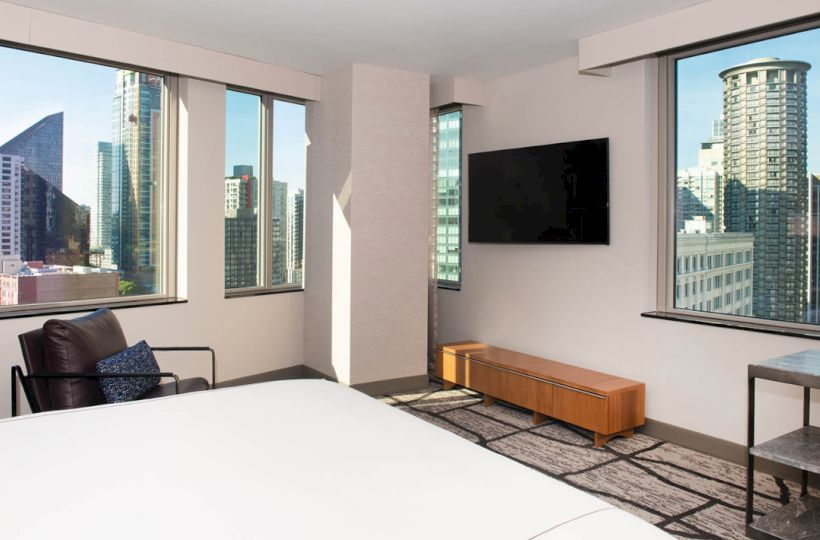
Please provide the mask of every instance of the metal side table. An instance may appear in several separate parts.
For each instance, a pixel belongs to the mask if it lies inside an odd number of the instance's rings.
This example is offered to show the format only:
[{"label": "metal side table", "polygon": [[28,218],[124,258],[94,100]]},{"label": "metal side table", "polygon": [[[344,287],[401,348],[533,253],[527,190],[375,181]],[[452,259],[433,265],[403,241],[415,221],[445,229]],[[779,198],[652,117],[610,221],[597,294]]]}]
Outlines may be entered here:
[{"label": "metal side table", "polygon": [[[820,351],[808,350],[802,352],[766,360],[748,366],[748,419],[746,533],[750,538],[769,539],[820,539],[820,499],[810,495],[807,488],[809,472],[820,474],[820,428],[810,425],[810,394],[812,388],[820,388]],[[755,446],[754,440],[755,418],[755,379],[764,379],[803,387],[803,427]],[[755,458],[763,458],[801,470],[802,477],[800,497],[753,521]]]}]

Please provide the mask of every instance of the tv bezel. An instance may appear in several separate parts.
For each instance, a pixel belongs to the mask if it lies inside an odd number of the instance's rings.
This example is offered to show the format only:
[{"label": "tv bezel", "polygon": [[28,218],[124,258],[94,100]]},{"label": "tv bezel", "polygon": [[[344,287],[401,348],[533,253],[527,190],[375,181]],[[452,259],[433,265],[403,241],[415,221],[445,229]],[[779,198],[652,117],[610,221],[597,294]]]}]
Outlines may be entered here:
[{"label": "tv bezel", "polygon": [[[610,197],[611,193],[610,186],[610,137],[602,137],[554,143],[528,146],[524,147],[504,148],[490,151],[476,152],[468,154],[467,167],[468,189],[467,206],[468,210],[467,243],[488,244],[539,245],[611,245],[611,220]],[[535,148],[600,141],[605,142],[606,160],[606,179],[604,186],[606,193],[606,238],[602,241],[545,240],[533,240],[529,241],[513,240],[508,241],[474,240],[471,233],[473,216],[472,207],[472,200],[473,192],[471,188],[470,177],[471,172],[470,163],[473,156],[502,152]]]}]

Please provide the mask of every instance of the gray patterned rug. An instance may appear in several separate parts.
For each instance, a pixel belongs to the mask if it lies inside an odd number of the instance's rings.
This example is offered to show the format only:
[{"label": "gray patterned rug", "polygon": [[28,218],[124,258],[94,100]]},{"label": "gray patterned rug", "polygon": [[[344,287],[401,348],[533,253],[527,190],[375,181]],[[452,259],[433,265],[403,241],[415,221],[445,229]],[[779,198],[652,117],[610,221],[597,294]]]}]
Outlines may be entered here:
[{"label": "gray patterned rug", "polygon": [[[502,455],[599,497],[659,527],[678,538],[745,539],[745,467],[637,433],[632,439],[618,438],[611,441],[602,449],[593,449],[592,434],[582,429],[552,420],[538,426],[531,425],[531,413],[499,402],[486,408],[479,394],[459,387],[445,392],[436,382],[427,391],[383,396],[383,401]],[[780,489],[770,475],[756,474],[755,510],[764,513],[779,507]],[[799,485],[786,482],[792,494],[799,494]]]}]

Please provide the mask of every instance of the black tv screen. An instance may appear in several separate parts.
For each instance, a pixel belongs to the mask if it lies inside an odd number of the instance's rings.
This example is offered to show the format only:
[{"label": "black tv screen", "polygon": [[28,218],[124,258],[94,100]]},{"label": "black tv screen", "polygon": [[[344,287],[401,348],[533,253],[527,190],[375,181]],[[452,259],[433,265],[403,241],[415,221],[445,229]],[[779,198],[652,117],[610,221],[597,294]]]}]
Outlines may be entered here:
[{"label": "black tv screen", "polygon": [[468,236],[470,242],[501,243],[560,243],[609,244],[608,139],[598,139],[479,153],[469,155],[469,213]]}]

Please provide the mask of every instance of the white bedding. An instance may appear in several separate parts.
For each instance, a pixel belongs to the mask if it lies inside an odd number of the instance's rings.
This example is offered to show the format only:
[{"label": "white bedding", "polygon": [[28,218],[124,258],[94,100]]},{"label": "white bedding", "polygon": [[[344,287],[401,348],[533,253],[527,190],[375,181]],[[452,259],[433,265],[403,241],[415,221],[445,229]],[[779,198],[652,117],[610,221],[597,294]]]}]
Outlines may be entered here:
[{"label": "white bedding", "polygon": [[664,532],[602,501],[353,390],[327,381],[295,380],[252,385],[125,404],[43,414],[0,421],[0,538],[139,538],[426,539],[559,539],[601,536],[638,539],[669,538]]}]

